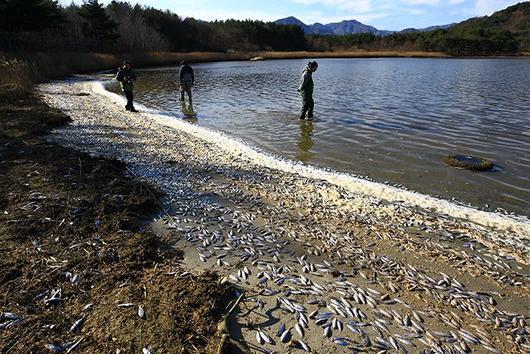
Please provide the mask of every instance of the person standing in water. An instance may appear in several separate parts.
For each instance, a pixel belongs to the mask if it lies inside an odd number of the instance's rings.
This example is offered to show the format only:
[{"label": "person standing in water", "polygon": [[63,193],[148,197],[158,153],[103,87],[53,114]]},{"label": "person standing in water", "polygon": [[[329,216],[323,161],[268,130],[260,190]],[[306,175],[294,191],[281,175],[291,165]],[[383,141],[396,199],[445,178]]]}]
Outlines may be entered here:
[{"label": "person standing in water", "polygon": [[118,70],[116,78],[117,81],[120,82],[121,86],[127,100],[127,105],[125,106],[126,110],[133,112],[139,112],[134,108],[133,101],[133,83],[137,79],[136,75],[132,70],[132,65],[129,61],[124,61],[122,66]]},{"label": "person standing in water", "polygon": [[301,94],[303,101],[303,105],[300,117],[301,120],[306,119],[306,113],[308,119],[313,119],[313,114],[314,106],[313,93],[314,85],[312,75],[318,68],[318,63],[315,61],[310,61],[305,70],[304,68],[302,79],[302,84],[298,90]]},{"label": "person standing in water", "polygon": [[191,106],[192,104],[192,87],[194,84],[194,72],[192,68],[184,61],[182,61],[180,71],[179,73],[180,81],[181,102],[184,102],[184,94],[187,93],[189,100]]}]

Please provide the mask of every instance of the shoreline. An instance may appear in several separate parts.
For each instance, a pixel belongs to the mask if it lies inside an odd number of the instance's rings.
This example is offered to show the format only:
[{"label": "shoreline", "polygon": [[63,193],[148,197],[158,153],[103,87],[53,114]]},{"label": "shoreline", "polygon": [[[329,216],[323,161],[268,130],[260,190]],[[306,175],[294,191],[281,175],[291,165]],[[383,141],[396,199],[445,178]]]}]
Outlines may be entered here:
[{"label": "shoreline", "polygon": [[[367,345],[333,327],[334,336],[351,338],[347,343],[331,339],[323,344],[321,330],[310,321],[305,329],[310,335],[297,335],[294,306],[302,306],[310,311],[332,311],[343,324],[342,314],[350,305],[333,305],[342,295],[347,303],[358,301],[359,292],[386,311],[395,311],[400,317],[413,310],[427,319],[425,325],[439,333],[447,333],[452,326],[458,343],[461,331],[483,338],[485,332],[490,339],[479,339],[476,347],[479,352],[495,347],[506,353],[521,350],[507,334],[509,313],[515,314],[522,311],[529,298],[529,267],[502,253],[511,247],[500,247],[492,236],[495,232],[438,213],[434,213],[399,202],[389,202],[356,193],[320,180],[250,162],[243,151],[229,153],[199,135],[191,134],[180,122],[175,126],[168,126],[150,113],[129,114],[123,111],[119,97],[110,98],[94,89],[91,82],[72,80],[41,85],[40,90],[49,104],[71,113],[73,124],[54,132],[52,138],[61,144],[97,155],[124,161],[132,172],[167,193],[168,210],[173,211],[158,222],[159,231],[174,247],[184,250],[183,264],[192,273],[210,270],[218,272],[244,294],[244,300],[229,321],[230,335],[254,350],[260,346],[255,337],[258,326],[271,337],[282,323],[291,328],[292,346],[300,349],[300,339],[316,351],[340,352]],[[399,337],[399,325],[362,301],[356,304],[373,324],[382,319],[390,329],[390,337],[385,334],[379,350],[397,337],[406,341],[396,346],[407,346],[411,339]],[[422,348],[437,346],[421,336],[411,340]],[[278,337],[267,349],[283,350],[287,348]],[[378,330],[353,327],[358,330],[375,340]],[[455,345],[436,334],[445,348]],[[528,254],[524,249],[517,249],[522,260],[528,259]],[[477,306],[486,312],[466,310],[467,306]],[[502,318],[500,328],[495,328],[495,316]],[[443,317],[452,310],[456,317],[451,319]],[[463,298],[451,298],[455,290]],[[314,296],[322,302],[308,303]],[[516,236],[508,232],[505,237]]]},{"label": "shoreline", "polygon": [[333,52],[289,52],[285,53],[279,52],[259,52],[256,54],[263,54],[255,56],[262,56],[266,59],[285,59],[324,58],[380,58],[419,58],[432,59],[436,58],[447,59],[493,59],[526,58],[530,57],[530,53],[520,53],[516,55],[502,55],[480,56],[454,56],[441,52],[411,51],[337,51]]},{"label": "shoreline", "polygon": [[[438,198],[412,190],[403,189],[382,183],[356,177],[344,172],[340,172],[325,168],[306,165],[264,152],[258,147],[248,145],[243,141],[221,132],[184,123],[177,119],[156,114],[151,110],[143,107],[160,125],[173,129],[179,130],[217,146],[228,154],[242,154],[249,165],[255,165],[275,171],[297,175],[312,180],[320,180],[351,193],[363,195],[392,203],[395,202],[407,204],[434,213],[446,215],[452,218],[475,223],[482,227],[506,231],[515,235],[520,234],[516,248],[522,248],[529,253],[530,249],[523,243],[530,241],[530,220],[527,216],[505,214],[489,211],[482,211],[475,207],[454,203],[447,199]],[[125,102],[121,96],[106,90],[102,82],[94,82],[90,88],[94,92],[115,102]],[[525,262],[530,263],[530,258]]]}]

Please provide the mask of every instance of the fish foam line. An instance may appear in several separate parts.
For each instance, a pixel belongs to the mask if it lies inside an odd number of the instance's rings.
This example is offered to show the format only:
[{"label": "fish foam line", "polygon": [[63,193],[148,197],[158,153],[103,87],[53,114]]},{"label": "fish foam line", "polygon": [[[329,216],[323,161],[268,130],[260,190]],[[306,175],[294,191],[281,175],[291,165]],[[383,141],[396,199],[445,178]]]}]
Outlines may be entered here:
[{"label": "fish foam line", "polygon": [[[306,165],[274,156],[250,146],[244,142],[220,132],[188,123],[163,114],[143,106],[146,115],[155,120],[161,125],[182,131],[200,139],[216,145],[221,149],[233,155],[243,156],[258,165],[288,173],[296,174],[303,177],[316,180],[324,180],[331,184],[341,187],[348,191],[393,202],[404,202],[425,209],[430,209],[454,218],[467,220],[482,226],[516,233],[528,240],[530,236],[530,220],[523,217],[512,217],[492,212],[481,211],[470,207],[458,205],[445,200],[416,192],[404,190],[391,186],[358,178],[347,174]],[[106,90],[102,82],[91,82],[93,92],[114,100],[125,102],[124,98]]]}]

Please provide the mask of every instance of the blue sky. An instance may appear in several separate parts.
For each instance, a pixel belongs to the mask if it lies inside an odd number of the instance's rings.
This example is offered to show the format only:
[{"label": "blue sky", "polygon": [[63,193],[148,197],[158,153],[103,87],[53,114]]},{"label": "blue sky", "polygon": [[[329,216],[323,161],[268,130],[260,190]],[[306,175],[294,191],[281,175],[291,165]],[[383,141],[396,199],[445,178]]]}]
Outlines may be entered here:
[{"label": "blue sky", "polygon": [[[294,16],[309,24],[316,22],[326,23],[348,19],[355,19],[380,29],[397,30],[412,27],[418,28],[458,22],[471,17],[487,15],[504,8],[522,1],[523,0],[138,0],[129,2],[142,4],[162,9],[169,9],[184,17],[193,17],[206,20],[234,18],[241,19],[248,19],[275,20],[283,17]],[[71,0],[60,0],[64,4],[69,4]],[[101,0],[107,4],[111,0]]]}]

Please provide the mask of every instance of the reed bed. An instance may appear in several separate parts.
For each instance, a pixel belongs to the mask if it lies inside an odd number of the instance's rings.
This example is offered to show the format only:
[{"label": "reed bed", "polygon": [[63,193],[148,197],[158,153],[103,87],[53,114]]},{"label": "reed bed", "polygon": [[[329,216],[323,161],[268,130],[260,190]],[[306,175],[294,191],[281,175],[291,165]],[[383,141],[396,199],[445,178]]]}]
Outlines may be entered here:
[{"label": "reed bed", "polygon": [[34,66],[28,62],[17,58],[8,58],[0,55],[0,91],[27,91],[31,89],[33,83],[37,77],[36,71]]}]

